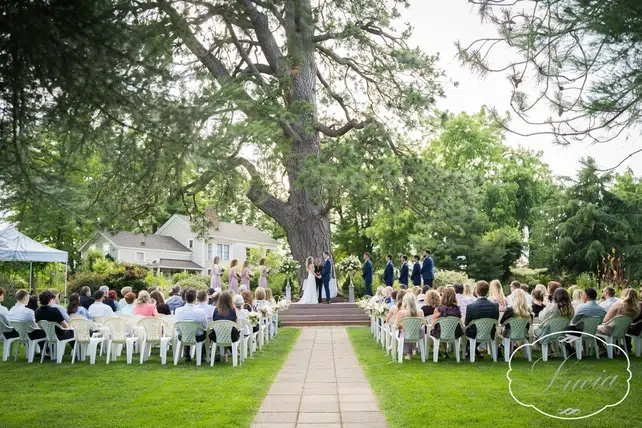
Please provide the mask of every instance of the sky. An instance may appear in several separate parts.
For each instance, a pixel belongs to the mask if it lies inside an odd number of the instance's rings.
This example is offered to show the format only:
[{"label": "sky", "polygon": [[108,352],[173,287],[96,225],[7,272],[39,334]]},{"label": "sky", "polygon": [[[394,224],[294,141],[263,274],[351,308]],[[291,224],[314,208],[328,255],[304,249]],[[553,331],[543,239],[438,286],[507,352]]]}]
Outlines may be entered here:
[{"label": "sky", "polygon": [[[465,46],[476,39],[484,37],[495,37],[497,34],[493,25],[481,22],[476,8],[466,0],[437,1],[433,0],[410,0],[411,7],[404,12],[403,20],[415,27],[410,43],[419,47],[425,52],[431,54],[440,53],[440,65],[450,80],[459,82],[458,88],[451,84],[445,87],[446,98],[439,101],[438,107],[455,113],[463,111],[470,113],[478,112],[482,106],[496,107],[499,112],[509,111],[511,85],[503,74],[490,74],[483,78],[462,66],[456,56],[455,42],[459,40]],[[636,135],[629,134],[629,139],[622,138],[607,144],[593,145],[578,143],[565,147],[553,144],[551,136],[520,137],[514,134],[506,133],[506,142],[512,146],[521,146],[543,152],[543,159],[556,175],[575,176],[581,157],[593,156],[601,168],[610,168],[616,165],[637,147],[641,145],[641,138]],[[642,153],[631,158],[615,171],[624,171],[628,165],[639,175],[642,175]],[[493,60],[502,63],[507,63],[510,53],[499,51]],[[518,117],[509,125],[520,132],[528,130]],[[548,115],[546,110],[538,112],[534,119],[544,120]]]}]

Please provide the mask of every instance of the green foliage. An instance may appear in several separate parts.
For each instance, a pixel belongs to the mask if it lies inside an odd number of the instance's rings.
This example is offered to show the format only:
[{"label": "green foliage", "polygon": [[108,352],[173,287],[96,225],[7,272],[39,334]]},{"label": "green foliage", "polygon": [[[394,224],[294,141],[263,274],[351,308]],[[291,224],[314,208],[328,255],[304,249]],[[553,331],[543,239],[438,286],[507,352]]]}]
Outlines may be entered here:
[{"label": "green foliage", "polygon": [[77,272],[69,282],[68,287],[68,294],[78,293],[82,287],[87,286],[90,288],[92,293],[96,291],[100,286],[104,285],[107,278],[106,275],[92,272]]},{"label": "green foliage", "polygon": [[599,284],[594,274],[587,273],[583,273],[578,275],[575,281],[579,288],[583,289],[591,287],[589,288],[599,289]]},{"label": "green foliage", "polygon": [[523,284],[527,284],[531,287],[540,283],[545,284],[549,281],[542,281],[543,274],[547,272],[547,268],[539,268],[535,269],[526,267],[511,267],[510,272],[511,280],[516,280]]},{"label": "green foliage", "polygon": [[148,286],[145,279],[149,271],[150,270],[139,265],[131,264],[125,264],[119,266],[108,274],[105,279],[105,284],[111,289],[119,290],[126,286],[132,287],[132,290],[136,293],[147,288]]},{"label": "green foliage", "polygon": [[173,282],[167,276],[163,275],[158,276],[152,271],[147,271],[145,277],[145,282],[148,288],[154,286],[159,288],[167,295],[173,284]]},{"label": "green foliage", "polygon": [[186,272],[180,272],[172,275],[171,278],[172,283],[175,284],[183,280],[188,279],[192,276],[192,275]]},{"label": "green foliage", "polygon": [[206,284],[201,280],[194,276],[189,278],[180,280],[175,284],[180,286],[183,289],[206,290],[209,288],[209,283]]},{"label": "green foliage", "polygon": [[433,287],[437,287],[451,285],[455,283],[461,283],[459,284],[469,283],[474,281],[473,279],[468,277],[465,273],[456,271],[442,270],[435,270],[435,277],[433,283]]}]

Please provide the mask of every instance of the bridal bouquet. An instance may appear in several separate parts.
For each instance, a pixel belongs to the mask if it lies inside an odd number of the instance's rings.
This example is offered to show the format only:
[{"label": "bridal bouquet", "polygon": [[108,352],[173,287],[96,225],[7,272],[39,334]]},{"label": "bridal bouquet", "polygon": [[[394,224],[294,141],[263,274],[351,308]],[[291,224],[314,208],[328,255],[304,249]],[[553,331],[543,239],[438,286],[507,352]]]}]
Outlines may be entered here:
[{"label": "bridal bouquet", "polygon": [[336,266],[339,271],[347,273],[351,275],[353,274],[361,268],[361,263],[357,256],[352,255],[345,258],[340,261]]},{"label": "bridal bouquet", "polygon": [[290,257],[283,260],[279,268],[280,272],[285,274],[287,278],[295,277],[298,273],[301,266],[297,261]]},{"label": "bridal bouquet", "polygon": [[260,314],[257,312],[249,312],[247,315],[247,319],[251,325],[255,325],[259,323],[260,319]]}]

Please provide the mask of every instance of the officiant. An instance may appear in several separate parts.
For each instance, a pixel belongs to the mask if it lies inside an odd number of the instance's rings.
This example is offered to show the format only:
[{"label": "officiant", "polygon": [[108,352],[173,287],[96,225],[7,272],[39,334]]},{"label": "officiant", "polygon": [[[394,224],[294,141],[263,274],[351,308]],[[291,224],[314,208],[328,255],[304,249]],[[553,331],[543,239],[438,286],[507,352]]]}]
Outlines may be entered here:
[{"label": "officiant", "polygon": [[316,286],[318,299],[318,303],[322,303],[322,287],[323,283],[322,278],[322,271],[321,260],[318,258],[316,258],[314,264],[314,270]]}]

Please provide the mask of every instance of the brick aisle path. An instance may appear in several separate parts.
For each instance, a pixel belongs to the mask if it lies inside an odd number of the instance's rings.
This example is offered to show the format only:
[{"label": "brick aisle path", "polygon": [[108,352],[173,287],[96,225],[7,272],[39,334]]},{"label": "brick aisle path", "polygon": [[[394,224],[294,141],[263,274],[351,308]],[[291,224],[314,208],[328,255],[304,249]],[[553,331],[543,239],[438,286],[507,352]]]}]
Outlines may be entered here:
[{"label": "brick aisle path", "polygon": [[376,399],[360,367],[346,331],[344,327],[304,328],[294,347],[263,402],[252,426],[254,428],[382,428],[387,427],[384,416],[379,409]]}]

